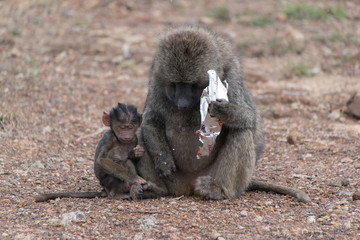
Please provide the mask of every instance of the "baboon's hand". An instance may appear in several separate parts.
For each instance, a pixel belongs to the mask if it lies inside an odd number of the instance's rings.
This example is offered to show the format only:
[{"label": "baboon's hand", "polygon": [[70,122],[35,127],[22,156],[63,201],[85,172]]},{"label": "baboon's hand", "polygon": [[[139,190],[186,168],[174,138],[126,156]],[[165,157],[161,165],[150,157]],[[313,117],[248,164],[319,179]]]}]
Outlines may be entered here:
[{"label": "baboon's hand", "polygon": [[153,189],[154,183],[153,183],[149,181],[145,184],[143,185],[142,186],[143,191],[149,191],[150,190],[151,191]]},{"label": "baboon's hand", "polygon": [[174,162],[172,160],[170,161],[160,161],[162,160],[155,162],[157,163],[155,167],[156,171],[159,173],[160,177],[165,178],[171,181],[173,181],[173,177],[172,173],[176,171],[176,167]]},{"label": "baboon's hand", "polygon": [[143,190],[142,185],[140,184],[133,184],[130,189],[130,198],[135,201],[142,198]]},{"label": "baboon's hand", "polygon": [[141,185],[143,185],[147,183],[147,181],[141,177],[139,176],[137,176],[133,181],[133,183],[137,183]]},{"label": "baboon's hand", "polygon": [[137,145],[137,146],[133,148],[134,154],[136,158],[139,158],[143,156],[145,151],[143,147],[139,145]]},{"label": "baboon's hand", "polygon": [[209,107],[209,112],[211,117],[215,117],[221,120],[226,116],[229,110],[229,102],[223,99],[217,99],[216,101],[212,101]]}]

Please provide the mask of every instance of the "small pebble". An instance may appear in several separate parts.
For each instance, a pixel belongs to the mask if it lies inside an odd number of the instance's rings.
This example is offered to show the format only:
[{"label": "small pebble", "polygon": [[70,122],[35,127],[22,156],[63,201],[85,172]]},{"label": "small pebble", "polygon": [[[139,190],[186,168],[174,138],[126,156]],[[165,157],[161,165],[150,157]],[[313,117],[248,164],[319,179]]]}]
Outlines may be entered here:
[{"label": "small pebble", "polygon": [[240,215],[243,217],[247,217],[248,215],[246,211],[244,210],[240,212]]},{"label": "small pebble", "polygon": [[310,216],[307,218],[307,222],[310,223],[315,223],[316,221],[316,220],[315,216]]},{"label": "small pebble", "polygon": [[351,224],[352,223],[348,221],[344,223],[344,225],[345,229],[351,229],[352,228]]},{"label": "small pebble", "polygon": [[221,234],[217,232],[213,231],[215,232],[211,232],[210,237],[209,235],[210,239],[215,240],[217,240],[220,236],[221,238]]},{"label": "small pebble", "polygon": [[342,179],[341,185],[344,186],[349,186],[349,182],[350,183],[348,179],[344,179],[343,181]]},{"label": "small pebble", "polygon": [[351,196],[354,194],[351,192],[345,192],[343,191],[339,193],[340,196],[347,197]]},{"label": "small pebble", "polygon": [[360,200],[360,191],[358,191],[354,193],[353,196],[353,200],[355,201],[356,200]]},{"label": "small pebble", "polygon": [[226,239],[222,237],[220,233],[216,232],[212,232],[209,237],[211,238],[209,239],[216,240],[224,240]]}]

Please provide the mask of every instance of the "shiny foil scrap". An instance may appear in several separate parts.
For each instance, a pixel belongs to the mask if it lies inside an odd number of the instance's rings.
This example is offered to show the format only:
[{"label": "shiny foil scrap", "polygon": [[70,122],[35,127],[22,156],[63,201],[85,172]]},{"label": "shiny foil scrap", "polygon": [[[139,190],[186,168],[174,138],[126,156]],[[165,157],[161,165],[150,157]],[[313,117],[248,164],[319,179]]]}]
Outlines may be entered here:
[{"label": "shiny foil scrap", "polygon": [[221,81],[215,70],[208,70],[209,78],[209,86],[204,89],[200,101],[201,125],[199,130],[197,132],[199,136],[199,141],[203,144],[198,149],[197,158],[199,159],[203,156],[208,156],[211,152],[214,146],[216,138],[220,133],[222,126],[222,124],[220,120],[214,117],[211,117],[208,111],[209,105],[212,101],[216,101],[216,99],[223,99],[228,102],[228,98],[227,94],[228,90],[228,85],[225,81]]}]

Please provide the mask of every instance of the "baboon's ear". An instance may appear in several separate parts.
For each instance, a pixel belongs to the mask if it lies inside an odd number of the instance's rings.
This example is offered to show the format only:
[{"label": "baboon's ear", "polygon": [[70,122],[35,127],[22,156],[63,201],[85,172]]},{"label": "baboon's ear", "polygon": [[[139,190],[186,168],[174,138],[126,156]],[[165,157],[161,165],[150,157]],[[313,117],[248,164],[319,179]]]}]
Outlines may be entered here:
[{"label": "baboon's ear", "polygon": [[105,126],[110,126],[110,114],[106,112],[103,112],[102,121]]}]

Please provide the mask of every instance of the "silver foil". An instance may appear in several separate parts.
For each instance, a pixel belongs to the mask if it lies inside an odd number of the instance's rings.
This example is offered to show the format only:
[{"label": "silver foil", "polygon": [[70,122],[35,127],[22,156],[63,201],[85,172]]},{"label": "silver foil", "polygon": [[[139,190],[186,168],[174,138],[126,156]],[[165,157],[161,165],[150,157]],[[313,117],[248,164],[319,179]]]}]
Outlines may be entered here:
[{"label": "silver foil", "polygon": [[209,86],[204,89],[200,100],[200,104],[201,124],[200,128],[197,132],[199,136],[199,141],[203,144],[198,149],[197,158],[199,159],[203,156],[208,156],[213,149],[215,142],[216,138],[220,133],[222,126],[222,124],[220,120],[214,117],[211,117],[208,111],[209,105],[212,101],[216,101],[216,99],[223,99],[228,102],[228,95],[227,97],[228,87],[226,81],[221,81],[217,74],[215,70],[208,70],[209,78]]}]

